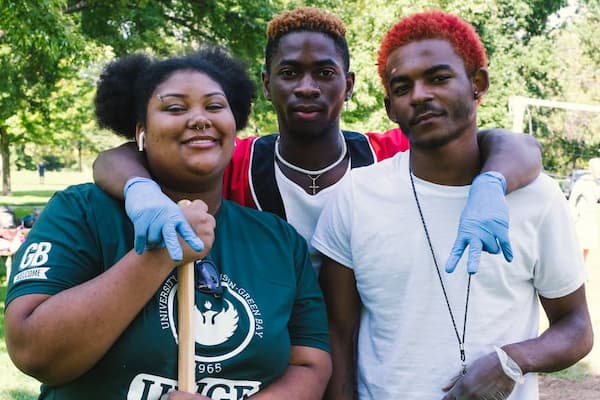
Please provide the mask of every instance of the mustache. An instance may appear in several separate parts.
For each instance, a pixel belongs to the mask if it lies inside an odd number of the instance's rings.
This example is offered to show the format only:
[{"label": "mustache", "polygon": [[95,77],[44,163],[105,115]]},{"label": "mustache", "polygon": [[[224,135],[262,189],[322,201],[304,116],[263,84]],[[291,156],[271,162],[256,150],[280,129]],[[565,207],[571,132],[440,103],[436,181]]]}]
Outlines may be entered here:
[{"label": "mustache", "polygon": [[429,103],[425,103],[414,106],[414,114],[413,118],[409,121],[410,125],[414,125],[420,119],[422,115],[427,113],[431,113],[439,115],[443,115],[445,112],[444,110],[433,105]]}]

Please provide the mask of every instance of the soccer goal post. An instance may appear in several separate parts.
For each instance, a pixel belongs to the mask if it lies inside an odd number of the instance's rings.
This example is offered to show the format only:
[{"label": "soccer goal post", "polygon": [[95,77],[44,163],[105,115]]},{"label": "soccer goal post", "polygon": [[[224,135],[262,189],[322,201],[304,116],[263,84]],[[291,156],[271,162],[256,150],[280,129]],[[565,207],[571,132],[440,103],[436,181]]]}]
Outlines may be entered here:
[{"label": "soccer goal post", "polygon": [[526,97],[524,96],[509,96],[509,111],[513,117],[513,124],[512,128],[513,132],[524,132],[523,128],[525,113],[528,106],[559,108],[569,110],[600,113],[600,105],[583,104],[559,101],[547,100]]}]

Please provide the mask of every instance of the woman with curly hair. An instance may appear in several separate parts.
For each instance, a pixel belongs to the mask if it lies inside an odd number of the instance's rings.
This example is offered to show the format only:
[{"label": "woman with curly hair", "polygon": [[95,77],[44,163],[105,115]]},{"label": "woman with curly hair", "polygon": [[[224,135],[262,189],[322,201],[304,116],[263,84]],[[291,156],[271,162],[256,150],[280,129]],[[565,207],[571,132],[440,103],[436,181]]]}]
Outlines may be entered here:
[{"label": "woman with curly hair", "polygon": [[41,398],[66,399],[157,399],[177,389],[177,267],[195,260],[196,275],[194,323],[196,398],[279,398],[320,399],[330,374],[326,318],[322,297],[311,265],[306,242],[290,225],[275,216],[222,199],[222,177],[234,150],[237,132],[246,125],[255,91],[244,67],[220,48],[209,48],[190,55],[155,61],[141,54],[117,60],[106,67],[98,83],[96,111],[99,124],[136,141],[157,188],[173,201],[179,203],[189,227],[181,230],[193,248],[183,245],[178,261],[173,261],[164,246],[137,253],[133,250],[134,229],[121,202],[110,197],[94,184],[75,185],[55,195],[17,253],[6,302],[6,338],[10,356],[18,368],[42,382]]}]

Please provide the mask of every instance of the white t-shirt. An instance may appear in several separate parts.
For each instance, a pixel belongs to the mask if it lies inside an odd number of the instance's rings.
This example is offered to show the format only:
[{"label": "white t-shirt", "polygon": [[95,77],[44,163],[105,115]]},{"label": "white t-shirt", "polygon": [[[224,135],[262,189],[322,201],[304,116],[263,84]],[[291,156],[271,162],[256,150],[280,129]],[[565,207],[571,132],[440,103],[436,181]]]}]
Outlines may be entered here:
[{"label": "white t-shirt", "polygon": [[349,177],[350,165],[349,161],[345,175],[337,182],[313,195],[308,194],[305,190],[292,181],[283,174],[276,162],[275,165],[275,175],[277,184],[283,200],[287,221],[305,238],[308,244],[312,265],[318,276],[322,260],[321,255],[311,244],[311,240],[316,227],[319,216],[326,202],[331,199],[343,180]]},{"label": "white t-shirt", "polygon": [[[329,257],[353,270],[363,307],[358,342],[358,387],[360,399],[437,399],[443,397],[442,387],[460,372],[461,365],[457,340],[410,184],[408,165],[409,155],[407,151],[372,166],[354,170],[322,212],[313,239],[314,247]],[[510,218],[510,239],[514,255],[513,263],[507,263],[501,255],[482,254],[478,273],[472,277],[465,341],[467,364],[492,351],[494,347],[538,337],[538,294],[548,298],[557,298],[573,292],[584,283],[584,267],[566,201],[556,182],[544,174],[531,184],[507,196]],[[456,235],[460,215],[466,203],[470,186],[450,187],[415,179],[416,189],[458,330],[462,335],[467,281],[465,270],[467,254],[463,256],[455,273],[447,274],[443,269]],[[536,374],[527,374],[525,383],[517,385],[510,399],[530,400],[538,397]]]}]

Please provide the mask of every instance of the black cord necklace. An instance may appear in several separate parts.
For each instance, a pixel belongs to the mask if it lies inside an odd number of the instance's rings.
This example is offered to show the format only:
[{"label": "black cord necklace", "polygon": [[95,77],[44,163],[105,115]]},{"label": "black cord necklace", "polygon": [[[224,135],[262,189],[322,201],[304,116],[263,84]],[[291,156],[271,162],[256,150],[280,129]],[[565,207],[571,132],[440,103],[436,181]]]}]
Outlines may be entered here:
[{"label": "black cord necklace", "polygon": [[471,276],[469,273],[467,288],[465,305],[464,320],[462,335],[462,339],[459,334],[453,313],[451,308],[435,254],[424,217],[422,211],[415,187],[412,170],[409,169],[409,174],[413,193],[427,240],[431,253],[437,274],[443,293],[445,300],[458,342],[461,362],[462,366],[462,375],[466,375],[466,357],[464,348],[466,328],[467,317],[471,280]]}]

